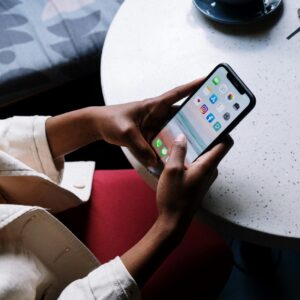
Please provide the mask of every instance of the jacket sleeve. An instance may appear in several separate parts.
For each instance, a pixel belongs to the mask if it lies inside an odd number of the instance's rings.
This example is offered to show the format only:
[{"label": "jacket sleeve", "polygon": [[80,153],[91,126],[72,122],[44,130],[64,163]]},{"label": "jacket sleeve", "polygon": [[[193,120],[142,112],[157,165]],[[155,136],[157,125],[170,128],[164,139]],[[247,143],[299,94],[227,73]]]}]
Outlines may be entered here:
[{"label": "jacket sleeve", "polygon": [[140,299],[140,294],[138,286],[123,264],[120,258],[116,257],[114,260],[102,265],[93,271],[86,277],[73,282],[65,288],[58,299],[61,300],[135,300]]},{"label": "jacket sleeve", "polygon": [[32,117],[14,117],[3,120],[0,120],[0,150],[22,162],[29,167],[40,173],[47,175],[50,179],[56,183],[60,183],[64,163],[63,159],[53,160],[53,158],[48,143],[46,133],[46,120],[50,117],[38,116],[34,116]]}]

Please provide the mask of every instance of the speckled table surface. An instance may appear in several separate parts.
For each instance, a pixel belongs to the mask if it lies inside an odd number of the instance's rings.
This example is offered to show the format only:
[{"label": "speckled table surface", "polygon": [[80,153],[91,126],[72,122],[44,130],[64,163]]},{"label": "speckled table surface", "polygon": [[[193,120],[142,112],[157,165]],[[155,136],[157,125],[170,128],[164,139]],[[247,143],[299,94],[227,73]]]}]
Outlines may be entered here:
[{"label": "speckled table surface", "polygon": [[[228,27],[209,21],[198,12],[190,0],[126,0],[113,22],[108,34],[103,51],[101,69],[102,87],[106,104],[124,103],[157,95],[173,87],[207,74],[217,63],[226,62],[232,66],[257,97],[257,107],[232,133],[235,145],[218,169],[220,174],[203,203],[202,217],[215,226],[243,239],[265,245],[300,248],[300,61],[300,32],[288,41],[286,37],[300,25],[297,10],[300,6],[300,0],[285,1],[282,16],[263,23],[246,27]],[[129,160],[147,182],[154,187],[155,181],[125,148],[124,150]]]}]

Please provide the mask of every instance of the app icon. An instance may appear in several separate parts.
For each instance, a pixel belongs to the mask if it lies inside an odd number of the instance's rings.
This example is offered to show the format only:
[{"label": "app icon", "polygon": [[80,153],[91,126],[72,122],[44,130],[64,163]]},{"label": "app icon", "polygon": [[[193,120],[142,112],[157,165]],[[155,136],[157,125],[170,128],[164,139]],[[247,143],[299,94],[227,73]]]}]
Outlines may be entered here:
[{"label": "app icon", "polygon": [[211,88],[208,86],[206,86],[203,91],[203,92],[207,97],[211,92],[212,91]]},{"label": "app icon", "polygon": [[228,121],[230,118],[230,113],[226,112],[223,116],[224,120]]},{"label": "app icon", "polygon": [[234,94],[233,93],[229,93],[227,96],[227,98],[230,102],[231,101],[234,99]]},{"label": "app icon", "polygon": [[225,94],[228,90],[228,88],[226,84],[224,83],[220,85],[219,91],[223,94]]},{"label": "app icon", "polygon": [[160,152],[161,156],[165,157],[168,153],[168,149],[165,147],[163,147]]},{"label": "app icon", "polygon": [[208,110],[208,108],[205,104],[201,106],[200,110],[202,114],[205,114]]},{"label": "app icon", "polygon": [[219,76],[215,76],[212,81],[214,84],[214,85],[218,85],[220,82],[220,77]]},{"label": "app icon", "polygon": [[163,144],[161,139],[158,138],[155,142],[155,146],[156,148],[160,148],[162,145]]},{"label": "app icon", "polygon": [[226,107],[221,103],[219,103],[216,107],[217,112],[221,113],[224,109]]},{"label": "app icon", "polygon": [[195,105],[198,106],[201,104],[202,100],[199,96],[198,98],[195,99],[194,102]]},{"label": "app icon", "polygon": [[235,103],[233,106],[234,109],[237,110],[241,107],[240,106],[238,103]]},{"label": "app icon", "polygon": [[212,113],[209,113],[206,117],[207,121],[210,123],[212,123],[214,121],[215,117]]},{"label": "app icon", "polygon": [[218,99],[218,98],[214,93],[209,99],[212,104],[216,103]]},{"label": "app icon", "polygon": [[216,122],[213,126],[213,127],[215,131],[219,131],[220,130],[222,126],[221,126],[220,122]]}]

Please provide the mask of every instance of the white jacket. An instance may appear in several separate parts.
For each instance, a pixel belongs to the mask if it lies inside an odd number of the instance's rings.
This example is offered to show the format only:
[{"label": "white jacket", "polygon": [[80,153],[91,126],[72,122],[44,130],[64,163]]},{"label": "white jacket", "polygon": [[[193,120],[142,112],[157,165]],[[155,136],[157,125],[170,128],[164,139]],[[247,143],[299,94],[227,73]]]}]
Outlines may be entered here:
[{"label": "white jacket", "polygon": [[[139,291],[136,283],[118,257],[102,266],[89,250],[62,224],[48,212],[59,212],[88,200],[90,196],[94,166],[94,162],[73,162],[65,163],[63,159],[54,161],[48,145],[45,127],[46,117],[34,116],[36,117],[15,117],[0,121],[0,293],[0,299],[69,299],[139,299]],[[37,275],[35,280],[28,275],[32,272]],[[26,250],[15,250],[19,247]]]}]

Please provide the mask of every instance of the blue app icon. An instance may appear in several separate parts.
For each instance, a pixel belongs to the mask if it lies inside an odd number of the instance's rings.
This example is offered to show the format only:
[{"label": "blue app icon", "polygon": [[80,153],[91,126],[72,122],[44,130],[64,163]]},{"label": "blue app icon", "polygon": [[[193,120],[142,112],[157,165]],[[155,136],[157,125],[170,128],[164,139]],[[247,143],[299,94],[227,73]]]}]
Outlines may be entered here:
[{"label": "blue app icon", "polygon": [[218,99],[218,97],[214,94],[212,95],[211,96],[209,99],[212,104],[216,103]]},{"label": "blue app icon", "polygon": [[209,113],[206,117],[207,121],[210,123],[212,123],[214,121],[215,117],[212,113]]}]

